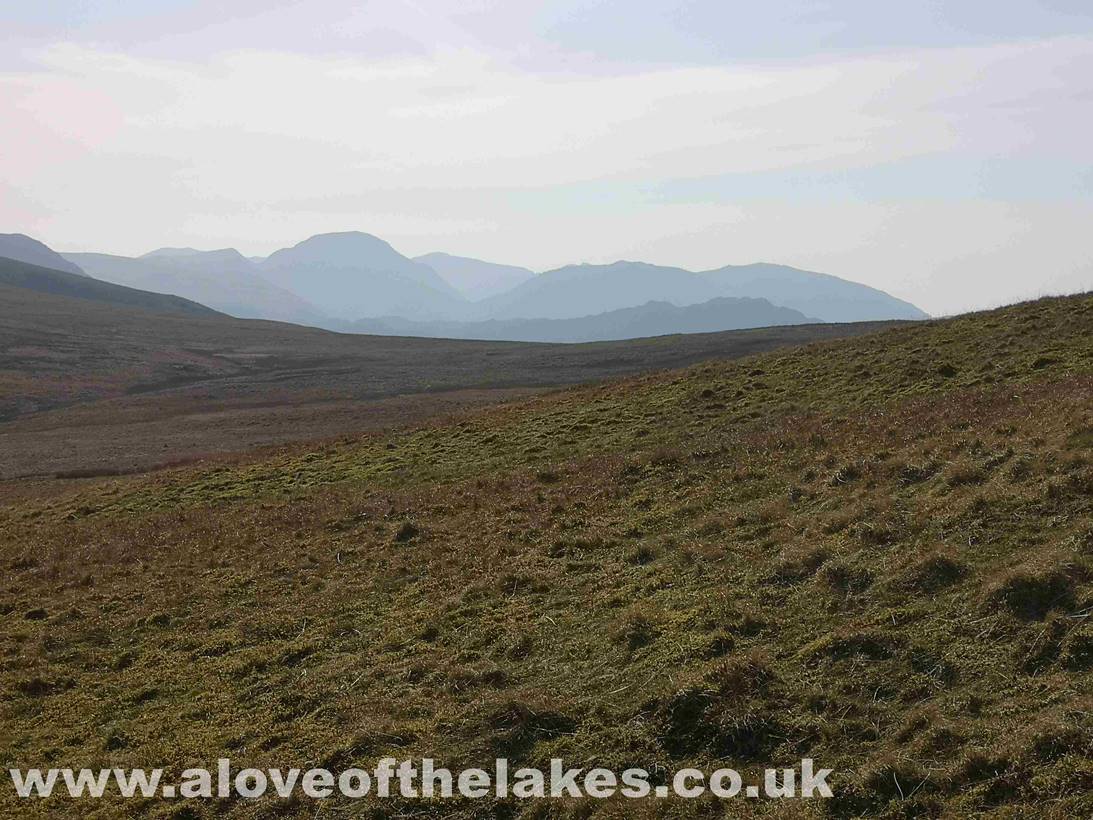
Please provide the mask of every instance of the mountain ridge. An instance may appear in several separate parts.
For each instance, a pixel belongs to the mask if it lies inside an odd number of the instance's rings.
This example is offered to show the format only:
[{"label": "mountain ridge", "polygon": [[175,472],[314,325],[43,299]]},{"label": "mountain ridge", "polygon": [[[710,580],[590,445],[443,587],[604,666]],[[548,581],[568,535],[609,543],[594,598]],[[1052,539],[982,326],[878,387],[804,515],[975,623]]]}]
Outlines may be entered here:
[{"label": "mountain ridge", "polygon": [[[398,320],[397,325],[408,330],[417,324],[572,320],[661,302],[684,308],[720,298],[757,298],[825,322],[929,319],[928,314],[913,304],[870,286],[829,274],[766,262],[724,266],[700,271],[625,259],[608,264],[578,263],[536,273],[527,268],[439,252],[408,258],[380,237],[357,230],[313,235],[264,257],[246,257],[233,247],[205,251],[189,247],[162,247],[136,257],[78,253],[56,256],[57,264],[119,284],[182,296],[242,318],[261,318],[338,329],[358,320]],[[54,252],[31,238],[13,234],[46,256]],[[510,325],[521,339],[528,329]]]},{"label": "mountain ridge", "polygon": [[568,319],[494,319],[466,322],[415,322],[393,317],[357,321],[348,326],[352,331],[387,335],[405,335],[440,338],[559,343],[575,343],[624,340],[693,333],[708,333],[764,327],[822,323],[795,310],[774,305],[763,299],[720,297],[708,301],[681,307],[662,301],[651,301],[642,305]]},{"label": "mountain ridge", "polygon": [[602,265],[585,263],[565,266],[546,271],[506,292],[477,303],[476,318],[511,319],[568,319],[644,304],[650,301],[666,301],[678,306],[708,301],[720,295],[715,288],[698,274],[681,268],[621,260],[610,264]]},{"label": "mountain ridge", "polygon": [[929,318],[929,314],[911,303],[893,296],[879,289],[829,274],[774,263],[759,262],[743,265],[728,265],[699,273],[715,282],[719,290],[726,296],[745,294],[769,299],[777,297],[780,304],[819,316],[827,321],[857,321],[863,316],[912,320]]}]

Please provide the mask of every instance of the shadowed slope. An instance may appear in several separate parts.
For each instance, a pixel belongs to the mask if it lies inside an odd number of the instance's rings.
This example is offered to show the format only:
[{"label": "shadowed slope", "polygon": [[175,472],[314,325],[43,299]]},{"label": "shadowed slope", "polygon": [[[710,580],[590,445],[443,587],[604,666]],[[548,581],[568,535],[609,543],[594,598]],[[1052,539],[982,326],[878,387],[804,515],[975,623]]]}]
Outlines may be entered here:
[{"label": "shadowed slope", "polygon": [[260,318],[316,326],[328,321],[328,317],[294,293],[274,285],[261,276],[256,265],[233,249],[198,251],[190,249],[162,249],[138,258],[133,258],[94,253],[68,254],[68,258],[82,265],[92,276],[109,282],[183,296],[239,318]]},{"label": "shadowed slope", "polygon": [[51,269],[82,276],[87,275],[79,266],[66,259],[41,242],[23,234],[0,234],[0,257],[11,259]]},{"label": "shadowed slope", "polygon": [[0,286],[102,303],[117,307],[138,308],[149,312],[198,317],[222,315],[216,311],[201,304],[176,296],[146,291],[99,281],[84,274],[75,274],[29,264],[10,259],[0,258]]}]

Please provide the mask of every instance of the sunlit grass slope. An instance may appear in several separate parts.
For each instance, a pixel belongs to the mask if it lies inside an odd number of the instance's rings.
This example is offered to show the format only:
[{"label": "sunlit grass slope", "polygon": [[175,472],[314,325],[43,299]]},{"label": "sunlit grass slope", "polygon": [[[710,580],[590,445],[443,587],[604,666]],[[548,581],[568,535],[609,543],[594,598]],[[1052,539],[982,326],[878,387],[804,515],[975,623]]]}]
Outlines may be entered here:
[{"label": "sunlit grass slope", "polygon": [[[655,376],[578,389],[452,422],[257,464],[104,482],[0,508],[0,636],[4,759],[22,765],[207,767],[224,755],[244,766],[372,765],[377,757],[432,756],[450,767],[485,764],[500,755],[531,764],[562,756],[573,765],[760,768],[809,756],[834,769],[835,800],[794,806],[800,816],[909,816],[1009,812],[1014,816],[1086,816],[1093,808],[1093,296],[1051,300]],[[786,815],[785,804],[669,800],[627,804],[377,803],[352,807],[364,816],[542,816]],[[264,801],[216,805],[128,801],[125,811],[153,816],[314,816],[315,803]],[[63,815],[73,806],[52,800],[18,810]],[[115,817],[119,805],[83,803],[80,810]]]}]

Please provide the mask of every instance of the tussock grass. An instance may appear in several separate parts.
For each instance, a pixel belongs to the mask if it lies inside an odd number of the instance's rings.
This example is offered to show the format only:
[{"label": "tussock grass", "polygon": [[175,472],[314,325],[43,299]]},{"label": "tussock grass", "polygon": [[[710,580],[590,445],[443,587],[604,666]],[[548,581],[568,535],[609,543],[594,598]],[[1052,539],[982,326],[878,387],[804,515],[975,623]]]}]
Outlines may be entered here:
[{"label": "tussock grass", "polygon": [[[256,463],[91,481],[67,492],[15,497],[0,510],[0,644],[5,758],[26,765],[164,765],[174,772],[227,755],[250,765],[370,764],[378,756],[432,756],[451,767],[480,764],[498,754],[541,765],[551,757],[612,768],[734,765],[748,772],[810,756],[835,770],[835,801],[787,807],[760,802],[731,808],[755,816],[964,816],[982,813],[1084,815],[1092,812],[1093,582],[1093,297],[1049,300],[837,342],[568,391],[462,420]],[[546,808],[518,804],[394,804],[360,806],[367,816],[546,816]],[[654,805],[564,804],[549,810],[567,816],[721,816],[716,803],[668,801]],[[312,816],[314,804],[265,802],[217,808],[238,816]],[[129,802],[126,811],[155,816],[164,805]],[[73,808],[57,800],[35,809],[63,815]]]}]

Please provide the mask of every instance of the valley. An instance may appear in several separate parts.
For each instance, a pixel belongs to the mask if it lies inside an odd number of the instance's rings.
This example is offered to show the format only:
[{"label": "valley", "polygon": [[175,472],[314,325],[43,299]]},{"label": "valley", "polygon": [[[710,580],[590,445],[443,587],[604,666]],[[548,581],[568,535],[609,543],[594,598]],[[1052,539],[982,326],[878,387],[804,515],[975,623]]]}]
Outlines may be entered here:
[{"label": "valley", "polygon": [[[96,300],[0,284],[0,479],[32,475],[88,475],[139,470],[218,455],[236,455],[252,448],[365,433],[520,397],[566,385],[682,366],[710,358],[740,356],[781,346],[871,332],[884,324],[802,325],[579,345],[554,345],[370,336],[338,333],[284,323],[230,318],[181,300],[31,267],[19,268],[27,276],[95,289]],[[99,300],[98,290],[125,297],[122,304]],[[163,299],[174,312],[162,313]]]}]

